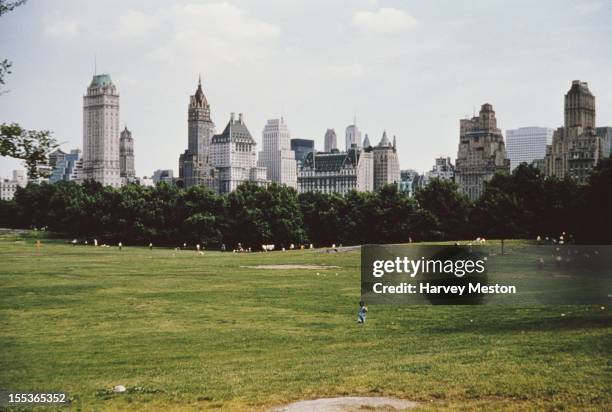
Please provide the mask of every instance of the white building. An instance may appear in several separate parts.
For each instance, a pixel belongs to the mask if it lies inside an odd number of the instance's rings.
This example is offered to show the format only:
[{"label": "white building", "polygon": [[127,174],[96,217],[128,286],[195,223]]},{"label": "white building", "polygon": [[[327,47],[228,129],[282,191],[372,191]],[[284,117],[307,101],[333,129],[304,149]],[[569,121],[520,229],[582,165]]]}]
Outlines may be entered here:
[{"label": "white building", "polygon": [[371,150],[359,150],[353,148],[347,152],[312,152],[307,155],[298,172],[298,189],[299,193],[310,192],[334,193],[345,195],[351,190],[362,191],[373,191],[373,158]]},{"label": "white building", "polygon": [[427,184],[431,179],[436,178],[443,180],[454,181],[454,166],[451,162],[450,157],[440,157],[435,159],[435,163],[431,170],[425,174],[425,180],[424,184]]},{"label": "white building", "polygon": [[358,128],[356,122],[356,118],[352,125],[346,126],[345,137],[345,150],[347,151],[352,148],[354,144],[358,149],[361,148],[361,132]]},{"label": "white building", "polygon": [[83,116],[83,168],[81,178],[86,179],[93,179],[105,185],[116,187],[121,186],[119,159],[119,94],[108,73],[100,75],[94,75],[84,97]]},{"label": "white building", "polygon": [[400,170],[399,161],[396,148],[396,138],[393,139],[393,144],[389,141],[385,130],[379,144],[372,148],[374,173],[373,174],[373,187],[376,191],[381,189],[384,185],[391,184],[399,184],[400,180]]},{"label": "white building", "polygon": [[290,147],[290,132],[282,116],[280,119],[274,119],[268,120],[263,132],[262,145],[262,150],[259,154],[258,166],[266,168],[267,172],[267,180],[295,188],[297,188],[297,164],[294,151]]},{"label": "white building", "polygon": [[533,161],[544,158],[546,154],[546,146],[551,144],[554,131],[552,128],[536,127],[522,127],[517,129],[510,129],[506,131],[506,147],[507,155],[510,160],[510,168],[513,170],[522,163],[527,163],[529,166]]},{"label": "white building", "polygon": [[15,193],[18,187],[25,187],[27,184],[27,176],[23,170],[14,170],[12,173],[12,178],[5,178],[0,181],[0,200],[9,200],[13,199]]},{"label": "white building", "polygon": [[266,168],[257,166],[256,142],[252,137],[245,124],[243,113],[239,114],[238,120],[236,120],[232,112],[229,122],[221,134],[213,136],[211,143],[211,154],[213,167],[217,169],[219,186],[219,193],[227,193],[233,191],[243,182],[248,181],[252,181],[262,185],[266,184]]}]

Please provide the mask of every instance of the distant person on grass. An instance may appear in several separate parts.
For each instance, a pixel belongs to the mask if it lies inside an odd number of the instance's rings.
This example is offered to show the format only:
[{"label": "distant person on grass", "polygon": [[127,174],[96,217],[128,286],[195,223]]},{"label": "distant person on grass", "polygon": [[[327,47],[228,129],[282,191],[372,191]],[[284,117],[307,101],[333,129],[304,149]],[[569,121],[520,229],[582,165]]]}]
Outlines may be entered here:
[{"label": "distant person on grass", "polygon": [[364,324],[365,323],[368,310],[366,305],[364,301],[360,301],[360,307],[358,313],[358,318],[357,323],[362,324]]}]

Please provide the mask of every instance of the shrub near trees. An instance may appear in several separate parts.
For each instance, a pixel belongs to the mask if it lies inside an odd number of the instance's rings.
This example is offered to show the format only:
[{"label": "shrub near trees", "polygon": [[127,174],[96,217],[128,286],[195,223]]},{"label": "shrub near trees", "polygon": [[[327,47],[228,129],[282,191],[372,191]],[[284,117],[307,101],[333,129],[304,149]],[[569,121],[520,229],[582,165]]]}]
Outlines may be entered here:
[{"label": "shrub near trees", "polygon": [[496,175],[486,186],[484,196],[475,204],[459,193],[455,183],[434,179],[412,198],[390,185],[377,192],[351,192],[344,197],[336,194],[308,193],[298,194],[294,189],[274,184],[262,188],[247,182],[228,195],[219,195],[203,187],[192,187],[185,190],[163,183],[155,187],[143,187],[132,184],[116,189],[91,181],[79,185],[73,182],[61,182],[54,184],[32,184],[17,190],[14,201],[0,201],[0,226],[18,228],[43,227],[71,238],[96,238],[100,241],[145,245],[151,242],[157,245],[200,244],[207,247],[217,247],[224,243],[231,248],[239,243],[258,249],[261,244],[275,244],[278,248],[289,245],[313,243],[318,246],[335,244],[402,243],[410,241],[472,239],[476,237],[501,238],[534,238],[538,236],[557,236],[563,232],[573,234],[578,242],[610,243],[612,230],[612,192],[612,160],[606,158],[594,171],[587,185],[580,186],[570,179],[544,178],[535,168],[522,164],[510,174]]}]

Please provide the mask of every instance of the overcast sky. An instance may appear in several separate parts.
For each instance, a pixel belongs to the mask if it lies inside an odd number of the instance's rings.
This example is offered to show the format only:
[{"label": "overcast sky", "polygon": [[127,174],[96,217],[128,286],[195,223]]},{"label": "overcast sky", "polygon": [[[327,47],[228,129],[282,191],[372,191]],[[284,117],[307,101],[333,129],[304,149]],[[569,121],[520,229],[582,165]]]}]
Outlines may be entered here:
[{"label": "overcast sky", "polygon": [[[344,130],[356,113],[358,126],[377,144],[384,130],[397,137],[401,168],[429,169],[438,155],[456,158],[459,120],[487,101],[493,104],[501,130],[525,126],[561,127],[563,120],[563,96],[574,79],[586,80],[597,101],[597,125],[612,125],[612,0],[573,0],[426,0],[235,0],[204,1],[118,0],[30,0],[27,4],[0,18],[0,57],[14,61],[13,74],[6,78],[8,92],[0,96],[0,122],[18,122],[28,129],[51,129],[65,151],[82,146],[82,97],[93,76],[95,55],[98,73],[109,73],[120,91],[121,124],[127,124],[135,138],[136,174],[150,176],[155,169],[178,168],[178,156],[187,147],[187,106],[200,72],[218,133],[223,130],[231,112],[244,112],[247,126],[259,144],[266,119],[284,116],[294,138],[313,138],[321,151],[326,128],[335,128],[340,146],[344,146]],[[21,165],[12,159],[0,158],[0,177]]]}]

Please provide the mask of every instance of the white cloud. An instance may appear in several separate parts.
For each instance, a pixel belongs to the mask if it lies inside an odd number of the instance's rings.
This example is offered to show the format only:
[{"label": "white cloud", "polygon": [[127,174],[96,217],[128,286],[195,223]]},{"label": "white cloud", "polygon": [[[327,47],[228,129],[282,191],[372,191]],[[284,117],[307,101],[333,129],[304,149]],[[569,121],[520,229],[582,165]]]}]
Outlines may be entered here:
[{"label": "white cloud", "polygon": [[583,15],[586,15],[594,13],[598,11],[603,7],[603,3],[600,1],[586,1],[588,2],[577,3],[574,7],[578,12],[579,13]]},{"label": "white cloud", "polygon": [[65,18],[57,14],[53,14],[45,18],[44,25],[44,31],[47,36],[59,39],[68,39],[75,38],[79,34],[80,28],[80,24],[76,20]]},{"label": "white cloud", "polygon": [[381,8],[375,12],[367,11],[358,11],[353,14],[353,24],[362,30],[370,33],[391,34],[411,29],[417,25],[417,19],[403,10],[392,8]]},{"label": "white cloud", "polygon": [[229,62],[253,59],[266,54],[271,43],[279,38],[281,31],[279,27],[251,16],[243,9],[226,2],[205,4],[194,3],[162,9],[150,14],[137,11],[130,11],[119,17],[119,24],[114,35],[124,41],[160,37],[155,47],[148,51],[148,56],[157,60],[183,59],[187,57],[212,61],[218,60]]}]

